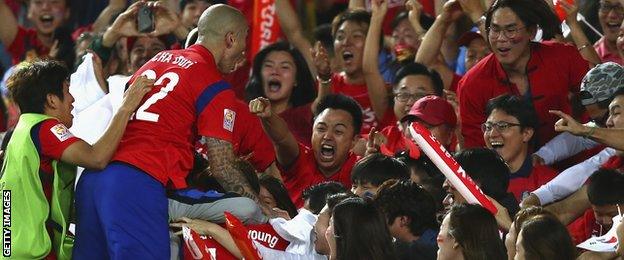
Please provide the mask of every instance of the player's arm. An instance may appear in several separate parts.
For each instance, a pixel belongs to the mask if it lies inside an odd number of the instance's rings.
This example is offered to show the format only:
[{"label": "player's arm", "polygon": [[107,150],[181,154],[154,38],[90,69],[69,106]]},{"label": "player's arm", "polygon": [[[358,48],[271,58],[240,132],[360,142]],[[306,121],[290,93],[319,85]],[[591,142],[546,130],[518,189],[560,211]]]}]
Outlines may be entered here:
[{"label": "player's arm", "polygon": [[269,137],[274,146],[278,163],[287,168],[293,164],[299,155],[299,147],[296,139],[290,131],[285,121],[280,117],[271,111],[271,105],[269,100],[263,97],[260,97],[250,101],[249,106],[250,112],[261,118],[263,128]]},{"label": "player's arm", "polygon": [[149,92],[153,85],[154,81],[142,76],[136,79],[125,94],[123,102],[120,108],[113,118],[109,126],[106,131],[95,144],[91,145],[82,140],[77,141],[66,148],[61,155],[61,161],[91,169],[103,169],[107,165],[116,149],[122,137],[130,117],[136,108],[140,103],[145,94]]},{"label": "player's arm", "polygon": [[0,24],[3,24],[0,27],[0,40],[5,47],[7,48],[11,45],[15,38],[17,34],[18,30],[18,24],[16,19],[9,7],[5,2],[5,0],[0,0]]},{"label": "player's arm", "polygon": [[241,171],[235,167],[233,163],[237,158],[234,153],[232,144],[229,142],[221,139],[210,137],[202,136],[202,143],[206,143],[208,162],[213,176],[226,191],[230,192],[234,192],[258,202],[258,197],[251,187]]}]

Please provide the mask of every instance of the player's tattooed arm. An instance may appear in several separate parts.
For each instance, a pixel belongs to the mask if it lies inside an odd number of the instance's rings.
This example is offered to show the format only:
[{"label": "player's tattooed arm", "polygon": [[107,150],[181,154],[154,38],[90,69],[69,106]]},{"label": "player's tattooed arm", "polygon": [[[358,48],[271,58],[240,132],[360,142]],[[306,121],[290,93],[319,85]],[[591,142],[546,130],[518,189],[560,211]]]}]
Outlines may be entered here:
[{"label": "player's tattooed arm", "polygon": [[230,192],[234,192],[258,202],[259,200],[257,194],[253,190],[241,171],[236,168],[234,164],[236,157],[233,152],[232,144],[226,141],[215,138],[206,137],[202,136],[202,142],[205,142],[207,149],[207,158],[210,166],[210,170],[213,176],[226,191]]}]

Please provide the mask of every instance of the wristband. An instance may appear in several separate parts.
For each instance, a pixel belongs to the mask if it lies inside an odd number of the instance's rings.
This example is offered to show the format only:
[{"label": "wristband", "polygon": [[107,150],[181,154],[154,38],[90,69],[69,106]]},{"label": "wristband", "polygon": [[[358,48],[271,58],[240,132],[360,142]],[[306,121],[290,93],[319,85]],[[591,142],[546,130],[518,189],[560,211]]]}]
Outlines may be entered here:
[{"label": "wristband", "polygon": [[580,51],[590,46],[590,44],[586,44],[584,45],[583,45],[576,50]]},{"label": "wristband", "polygon": [[322,79],[318,76],[316,77],[318,82],[322,85],[327,85],[331,83],[332,81],[331,77],[330,75],[329,79],[325,80]]},{"label": "wristband", "polygon": [[584,138],[589,138],[593,135],[596,130],[597,127],[593,126],[590,126],[590,130],[582,136],[584,136]]}]

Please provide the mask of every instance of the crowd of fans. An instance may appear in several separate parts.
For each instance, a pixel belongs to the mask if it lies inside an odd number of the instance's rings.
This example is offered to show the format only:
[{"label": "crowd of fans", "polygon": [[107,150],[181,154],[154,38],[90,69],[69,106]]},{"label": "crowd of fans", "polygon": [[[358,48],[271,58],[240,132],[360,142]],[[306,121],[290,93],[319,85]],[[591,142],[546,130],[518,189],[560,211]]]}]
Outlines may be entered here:
[{"label": "crowd of fans", "polygon": [[[281,29],[282,38],[251,53],[254,13],[260,1],[165,0],[145,1],[0,0],[0,70],[4,74],[1,87],[0,129],[3,133],[1,190],[13,190],[13,232],[12,257],[57,259],[88,258],[186,259],[193,250],[179,228],[188,227],[213,246],[212,259],[249,258],[249,253],[226,227],[223,212],[230,212],[244,223],[259,255],[266,259],[614,259],[624,258],[624,116],[624,0],[318,0],[314,1],[274,0],[271,14]],[[497,209],[496,213],[470,201],[413,140],[411,124],[423,125],[454,158]],[[138,30],[138,16],[147,9],[151,14],[152,30]],[[186,126],[149,132],[159,120]],[[159,71],[164,63],[190,71],[185,74]],[[158,103],[167,103],[172,112],[148,109]],[[113,108],[111,113],[97,112],[103,103]],[[80,90],[86,81],[94,83],[89,93]],[[87,169],[76,176],[75,165]]]}]

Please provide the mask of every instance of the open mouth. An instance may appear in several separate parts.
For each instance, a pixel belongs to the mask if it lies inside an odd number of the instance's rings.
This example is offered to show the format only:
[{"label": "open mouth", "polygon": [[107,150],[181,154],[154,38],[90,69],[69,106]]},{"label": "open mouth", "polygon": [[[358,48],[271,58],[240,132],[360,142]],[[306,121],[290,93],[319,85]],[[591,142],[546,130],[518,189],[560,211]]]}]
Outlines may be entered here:
[{"label": "open mouth", "polygon": [[342,56],[344,61],[347,62],[352,61],[354,57],[354,54],[353,53],[349,51],[344,51],[346,52],[343,52]]},{"label": "open mouth", "polygon": [[607,26],[610,30],[619,30],[621,23],[620,21],[620,23],[614,22],[609,22],[606,24]]},{"label": "open mouth", "polygon": [[497,48],[498,52],[502,55],[506,55],[510,52],[511,48]]},{"label": "open mouth", "polygon": [[40,16],[39,20],[43,23],[47,23],[51,24],[53,22],[54,18],[52,15],[46,14],[41,16]]},{"label": "open mouth", "polygon": [[505,144],[501,141],[491,141],[490,144],[493,149],[498,149],[503,147],[504,145]]},{"label": "open mouth", "polygon": [[323,144],[321,147],[320,153],[323,161],[328,161],[334,159],[335,149],[332,145],[327,144]]},{"label": "open mouth", "polygon": [[453,205],[454,201],[454,197],[452,193],[453,192],[448,192],[444,199],[443,200],[443,205],[448,207],[449,206]]},{"label": "open mouth", "polygon": [[281,82],[278,80],[273,79],[268,81],[268,90],[271,92],[276,92],[280,90],[281,88]]}]

